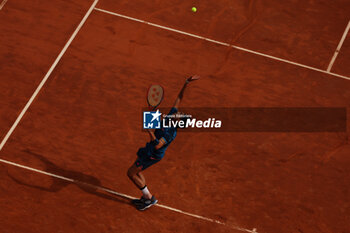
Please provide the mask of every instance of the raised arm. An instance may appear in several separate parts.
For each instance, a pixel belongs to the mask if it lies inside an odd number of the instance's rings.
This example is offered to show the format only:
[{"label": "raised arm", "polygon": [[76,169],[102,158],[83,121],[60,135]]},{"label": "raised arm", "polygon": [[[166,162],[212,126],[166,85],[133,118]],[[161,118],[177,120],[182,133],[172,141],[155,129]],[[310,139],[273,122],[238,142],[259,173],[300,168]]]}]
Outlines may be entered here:
[{"label": "raised arm", "polygon": [[187,78],[181,90],[176,99],[173,107],[176,108],[178,108],[181,101],[183,97],[185,89],[186,89],[187,85],[191,82],[199,79],[200,77],[199,75],[195,75],[188,78]]}]

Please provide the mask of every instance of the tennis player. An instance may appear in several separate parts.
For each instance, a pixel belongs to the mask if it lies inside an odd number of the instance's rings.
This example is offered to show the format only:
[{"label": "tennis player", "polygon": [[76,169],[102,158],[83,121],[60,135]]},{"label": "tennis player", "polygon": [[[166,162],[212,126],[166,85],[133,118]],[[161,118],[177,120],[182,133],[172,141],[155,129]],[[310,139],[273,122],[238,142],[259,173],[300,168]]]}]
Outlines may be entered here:
[{"label": "tennis player", "polygon": [[[174,127],[169,128],[165,128],[157,129],[153,132],[152,130],[147,130],[150,137],[150,141],[146,145],[146,146],[139,149],[137,153],[137,158],[133,165],[129,168],[127,174],[130,179],[142,192],[142,198],[133,200],[132,202],[138,210],[144,210],[150,207],[159,201],[152,195],[147,186],[145,178],[141,171],[146,169],[152,165],[160,161],[164,156],[166,150],[170,144],[175,138],[178,130]],[[199,79],[198,74],[187,79],[178,96],[173,106],[168,115],[172,115],[177,113],[179,105],[183,97],[185,89],[189,83],[198,79]]]}]

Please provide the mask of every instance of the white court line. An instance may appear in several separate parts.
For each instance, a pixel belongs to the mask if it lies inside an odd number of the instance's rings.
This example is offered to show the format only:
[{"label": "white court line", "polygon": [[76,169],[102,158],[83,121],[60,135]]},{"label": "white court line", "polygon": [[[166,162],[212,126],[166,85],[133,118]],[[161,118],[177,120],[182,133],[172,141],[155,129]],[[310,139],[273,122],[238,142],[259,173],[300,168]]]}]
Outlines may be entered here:
[{"label": "white court line", "polygon": [[76,36],[79,31],[82,27],[89,16],[98,2],[100,0],[95,0],[81,21],[63,48],[58,56],[41,82],[23,109],[2,141],[0,145],[0,152],[13,132],[28,109],[46,82],[52,72],[55,68],[58,63]]},{"label": "white court line", "polygon": [[1,4],[0,5],[0,10],[2,10],[2,9],[8,0],[3,0]]},{"label": "white court line", "polygon": [[347,35],[350,28],[350,19],[348,23],[348,24],[344,32],[340,41],[332,58],[327,69],[327,72],[331,72],[330,71],[335,61],[338,54],[339,53],[343,43]]},{"label": "white court line", "polygon": [[[94,185],[69,178],[51,173],[47,172],[41,170],[26,166],[9,161],[0,158],[0,162],[17,167],[28,170],[38,173],[53,177],[59,179],[74,183],[83,184],[115,195],[132,200],[132,199],[136,199],[136,197],[114,191],[103,187]],[[229,225],[220,221],[213,219],[194,214],[174,208],[164,205],[160,204],[156,204],[156,206],[192,217],[210,222],[216,223],[222,225],[229,227],[235,230],[252,233],[257,233],[256,228],[252,230],[247,229],[236,226]]]},{"label": "white court line", "polygon": [[155,27],[174,32],[185,35],[203,40],[217,44],[225,46],[230,47],[243,51],[261,56],[265,57],[282,62],[290,64],[308,69],[323,73],[330,75],[348,80],[350,80],[350,77],[345,76],[330,72],[317,68],[291,61],[266,54],[252,50],[222,42],[204,37],[190,33],[189,33],[168,27],[153,23],[139,19],[113,12],[98,8],[95,8],[95,10],[105,13],[123,18],[134,21],[149,25]]}]

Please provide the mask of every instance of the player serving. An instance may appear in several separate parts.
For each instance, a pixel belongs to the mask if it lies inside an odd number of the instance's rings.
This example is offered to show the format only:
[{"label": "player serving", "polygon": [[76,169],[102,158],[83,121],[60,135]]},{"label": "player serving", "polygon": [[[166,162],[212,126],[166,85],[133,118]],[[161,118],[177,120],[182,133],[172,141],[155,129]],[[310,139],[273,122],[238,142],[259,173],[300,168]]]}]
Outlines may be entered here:
[{"label": "player serving", "polygon": [[[130,179],[142,192],[142,196],[140,199],[136,199],[132,201],[138,210],[144,210],[150,207],[158,202],[158,201],[150,192],[146,184],[146,181],[142,171],[146,169],[152,165],[160,161],[164,156],[166,150],[170,144],[175,138],[177,133],[177,128],[173,127],[165,128],[161,127],[160,129],[156,129],[154,132],[149,129],[147,131],[150,137],[150,141],[146,145],[146,146],[139,149],[137,153],[137,158],[133,165],[129,168],[127,174]],[[174,105],[171,109],[168,115],[173,115],[177,113],[179,105],[183,97],[185,89],[190,82],[197,80],[200,78],[197,74],[187,79],[176,99]],[[162,96],[159,96],[159,102],[152,107],[157,107],[162,99]],[[161,89],[161,95],[163,92]]]}]

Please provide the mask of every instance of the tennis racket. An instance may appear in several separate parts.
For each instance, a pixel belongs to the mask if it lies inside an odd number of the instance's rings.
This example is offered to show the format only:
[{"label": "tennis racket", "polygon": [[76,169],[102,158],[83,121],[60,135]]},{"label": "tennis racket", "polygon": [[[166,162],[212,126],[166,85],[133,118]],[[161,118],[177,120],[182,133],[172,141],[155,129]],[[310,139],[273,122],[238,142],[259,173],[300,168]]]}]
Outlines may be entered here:
[{"label": "tennis racket", "polygon": [[153,110],[154,110],[159,106],[163,99],[164,94],[164,90],[161,85],[156,84],[154,84],[150,86],[147,93],[147,101],[150,109]]}]

